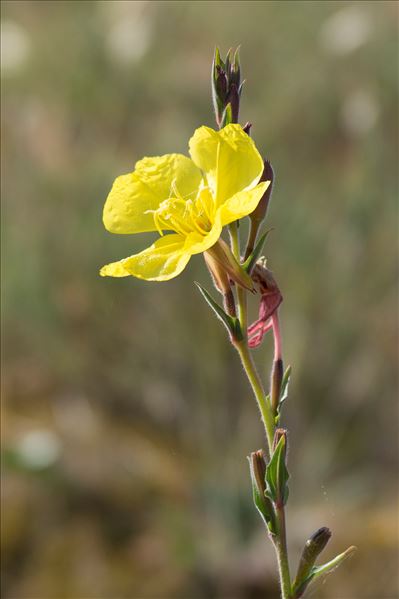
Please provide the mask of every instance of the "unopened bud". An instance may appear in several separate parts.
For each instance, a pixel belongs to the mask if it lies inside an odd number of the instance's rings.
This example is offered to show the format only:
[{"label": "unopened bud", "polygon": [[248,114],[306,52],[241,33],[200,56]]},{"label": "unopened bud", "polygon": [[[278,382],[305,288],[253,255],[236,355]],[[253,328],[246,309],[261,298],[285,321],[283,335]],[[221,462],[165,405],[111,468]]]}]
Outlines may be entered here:
[{"label": "unopened bud", "polygon": [[252,452],[249,458],[250,470],[253,494],[253,498],[255,505],[263,519],[268,529],[269,533],[273,535],[276,534],[276,524],[274,507],[270,499],[266,494],[266,462],[263,450],[259,450],[255,452]]},{"label": "unopened bud", "polygon": [[281,438],[281,437],[285,437],[285,451],[286,453],[287,443],[287,430],[283,428],[277,428],[275,431],[273,441],[272,448],[273,452],[276,448]]},{"label": "unopened bud", "polygon": [[264,219],[266,215],[272,191],[274,179],[274,172],[272,166],[268,160],[264,160],[264,167],[262,175],[259,181],[260,182],[270,181],[270,183],[261,199],[256,208],[250,215],[251,222],[252,221],[260,224]]},{"label": "unopened bud", "polygon": [[222,59],[218,48],[216,48],[212,67],[212,95],[217,125],[220,129],[228,124],[238,122],[239,106],[242,84],[240,83],[241,79],[241,73],[238,48],[233,55],[232,48],[228,51],[225,62]]},{"label": "unopened bud", "polygon": [[219,100],[224,103],[226,99],[227,95],[227,81],[226,74],[222,68],[218,64],[216,67],[215,86],[216,92]]},{"label": "unopened bud", "polygon": [[250,131],[252,126],[252,123],[248,122],[244,125],[243,130],[243,131],[249,135],[250,135]]},{"label": "unopened bud", "polygon": [[281,386],[284,374],[283,362],[281,358],[276,359],[278,360],[274,360],[272,369],[271,380],[271,391],[270,393],[271,403],[275,415],[277,412],[280,399]]},{"label": "unopened bud", "polygon": [[239,109],[240,99],[237,86],[234,82],[229,86],[228,101],[230,103],[232,112],[232,123],[238,123]]},{"label": "unopened bud", "polygon": [[244,256],[245,260],[252,254],[256,243],[259,229],[266,216],[274,182],[274,172],[269,160],[264,160],[264,169],[259,182],[264,182],[269,181],[269,184],[267,188],[254,211],[249,215],[250,221],[250,231]]},{"label": "unopened bud", "polygon": [[266,486],[265,478],[266,470],[266,463],[263,450],[259,450],[255,452],[252,452],[250,458],[253,472],[256,482],[259,493],[263,497],[265,496]]},{"label": "unopened bud", "polygon": [[236,85],[237,89],[240,87],[241,72],[240,65],[239,52],[239,48],[237,48],[234,54],[234,55],[230,70],[230,79],[231,83]]},{"label": "unopened bud", "polygon": [[332,535],[331,531],[326,527],[322,527],[315,532],[306,542],[300,559],[296,576],[293,587],[296,590],[295,597],[300,598],[307,587],[309,576],[316,561],[316,560],[326,546]]}]

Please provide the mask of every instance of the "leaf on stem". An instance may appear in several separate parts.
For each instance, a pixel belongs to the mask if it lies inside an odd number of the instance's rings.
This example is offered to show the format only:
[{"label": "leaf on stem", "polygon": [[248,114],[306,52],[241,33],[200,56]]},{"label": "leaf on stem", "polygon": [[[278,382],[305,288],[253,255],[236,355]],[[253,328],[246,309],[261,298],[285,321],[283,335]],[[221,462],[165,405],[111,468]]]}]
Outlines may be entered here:
[{"label": "leaf on stem", "polygon": [[233,121],[233,117],[232,106],[230,102],[229,102],[226,107],[223,113],[221,125],[221,129],[227,125],[232,123]]},{"label": "leaf on stem", "polygon": [[281,407],[288,397],[288,392],[291,374],[292,370],[290,364],[285,371],[281,384],[280,393],[277,409],[277,414],[275,420],[276,424],[279,423],[281,411]]},{"label": "leaf on stem", "polygon": [[352,556],[356,550],[356,546],[350,546],[347,550],[340,554],[330,561],[322,565],[317,567],[313,567],[309,575],[301,584],[297,583],[296,584],[293,589],[293,599],[298,599],[302,597],[307,587],[312,583],[319,578],[326,576],[331,573],[348,558]]},{"label": "leaf on stem", "polygon": [[197,281],[195,283],[205,300],[212,309],[216,315],[223,323],[227,329],[233,340],[237,341],[241,341],[243,337],[240,324],[238,318],[231,316],[225,312],[223,308],[213,299],[206,289],[204,289]]},{"label": "leaf on stem", "polygon": [[289,473],[286,466],[286,434],[282,434],[276,446],[266,470],[266,481],[268,486],[267,493],[270,498],[278,505],[285,505],[287,501],[289,492],[287,482],[289,477]]},{"label": "leaf on stem", "polygon": [[242,265],[242,268],[249,274],[250,274],[258,259],[262,252],[265,241],[268,235],[273,229],[269,229],[262,235],[256,244],[255,248]]}]

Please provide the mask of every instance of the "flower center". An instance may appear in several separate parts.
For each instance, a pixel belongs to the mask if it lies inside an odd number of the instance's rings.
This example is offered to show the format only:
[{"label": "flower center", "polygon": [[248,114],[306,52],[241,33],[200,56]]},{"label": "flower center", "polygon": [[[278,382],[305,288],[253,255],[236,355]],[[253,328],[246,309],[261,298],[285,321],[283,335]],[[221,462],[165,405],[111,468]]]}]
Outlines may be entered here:
[{"label": "flower center", "polygon": [[163,201],[160,205],[157,210],[153,211],[154,221],[156,228],[162,237],[164,229],[172,230],[179,234],[186,236],[193,232],[196,232],[203,236],[207,235],[212,227],[215,211],[213,198],[208,187],[203,186],[198,191],[195,199],[191,199],[187,196],[183,197],[178,190],[174,181],[171,190],[171,197]]}]

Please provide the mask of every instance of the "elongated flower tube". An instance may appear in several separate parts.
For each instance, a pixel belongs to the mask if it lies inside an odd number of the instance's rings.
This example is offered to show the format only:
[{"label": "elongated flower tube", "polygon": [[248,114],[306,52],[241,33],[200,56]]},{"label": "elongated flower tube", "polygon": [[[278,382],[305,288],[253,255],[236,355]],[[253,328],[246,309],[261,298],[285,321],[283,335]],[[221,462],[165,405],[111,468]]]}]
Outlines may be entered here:
[{"label": "elongated flower tube", "polygon": [[124,277],[129,275],[152,281],[165,281],[177,276],[182,272],[192,255],[208,251],[217,244],[224,226],[254,212],[270,182],[259,182],[263,169],[263,161],[253,141],[238,124],[231,124],[219,131],[203,126],[196,130],[189,143],[191,159],[181,154],[170,154],[158,157],[146,157],[136,163],[134,172],[117,178],[105,203],[103,217],[105,228],[112,233],[125,234],[158,231],[160,237],[144,251],[103,267],[99,273],[103,276]]}]

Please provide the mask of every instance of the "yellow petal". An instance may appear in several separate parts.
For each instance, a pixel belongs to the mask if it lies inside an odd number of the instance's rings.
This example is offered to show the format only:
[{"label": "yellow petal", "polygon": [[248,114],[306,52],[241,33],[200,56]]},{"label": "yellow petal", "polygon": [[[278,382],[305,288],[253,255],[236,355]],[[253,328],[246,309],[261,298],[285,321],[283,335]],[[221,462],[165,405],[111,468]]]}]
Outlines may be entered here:
[{"label": "yellow petal", "polygon": [[258,184],[256,187],[250,190],[240,192],[229,198],[219,209],[222,226],[224,226],[232,222],[250,214],[254,211],[270,183],[270,181],[266,181]]},{"label": "yellow petal", "polygon": [[129,234],[156,230],[153,214],[148,212],[157,209],[162,201],[171,196],[171,187],[174,182],[180,194],[184,197],[197,192],[201,179],[201,172],[188,157],[178,154],[169,154],[158,157],[146,157],[135,164],[135,172],[117,177],[104,205],[103,220],[106,229],[113,233]]},{"label": "yellow petal", "polygon": [[222,231],[221,216],[222,215],[218,214],[215,219],[212,228],[208,234],[204,236],[196,232],[193,232],[187,235],[186,239],[185,248],[190,254],[196,254],[201,253],[207,250],[215,244],[218,240]]},{"label": "yellow petal", "polygon": [[168,234],[158,239],[152,246],[137,254],[117,262],[109,264],[103,267],[99,273],[103,276],[111,276],[118,277],[131,275],[141,279],[156,281],[165,281],[175,277],[183,271],[190,258],[190,253],[185,250],[185,237],[175,234]]},{"label": "yellow petal", "polygon": [[196,165],[203,171],[218,206],[236,193],[255,187],[263,171],[263,160],[251,138],[245,133],[239,124],[231,124],[218,131],[203,126],[196,130],[189,143],[191,157]]}]

